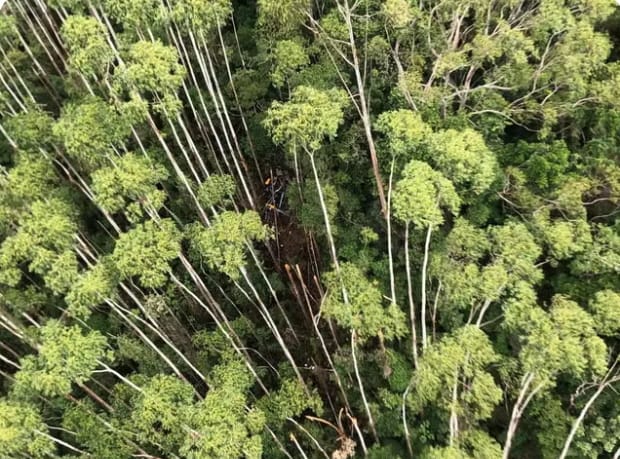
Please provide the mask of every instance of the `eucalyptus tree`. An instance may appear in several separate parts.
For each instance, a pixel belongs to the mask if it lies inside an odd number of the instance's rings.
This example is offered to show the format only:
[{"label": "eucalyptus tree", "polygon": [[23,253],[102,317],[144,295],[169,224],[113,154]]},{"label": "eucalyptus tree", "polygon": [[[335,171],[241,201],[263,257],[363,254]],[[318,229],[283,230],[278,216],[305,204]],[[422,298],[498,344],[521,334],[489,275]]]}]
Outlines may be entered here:
[{"label": "eucalyptus tree", "polygon": [[422,337],[422,348],[425,349],[428,343],[426,323],[427,301],[426,289],[427,285],[427,268],[430,252],[431,235],[434,227],[441,225],[444,221],[443,207],[453,214],[458,214],[460,207],[460,198],[456,192],[452,183],[443,175],[424,162],[413,160],[407,164],[403,170],[401,179],[396,184],[394,192],[394,216],[406,224],[405,244],[405,251],[407,271],[408,295],[410,303],[410,316],[414,342],[413,347],[414,356],[417,355],[417,347],[415,341],[415,316],[409,260],[409,240],[408,233],[410,223],[421,229],[426,229],[426,235],[421,276],[421,291],[420,322]]},{"label": "eucalyptus tree", "polygon": [[[612,456],[618,448],[617,363],[620,183],[616,161],[618,118],[617,9],[609,1],[453,1],[413,3],[401,0],[314,3],[304,0],[241,2],[182,0],[10,0],[0,15],[0,300],[0,456],[187,457],[389,457]],[[295,177],[272,229],[261,215],[261,177],[275,167]],[[315,244],[325,236],[327,257]]]},{"label": "eucalyptus tree", "polygon": [[301,175],[298,157],[298,150],[305,152],[309,157],[324,219],[327,237],[333,264],[337,271],[339,265],[328,212],[315,161],[315,155],[320,149],[325,138],[332,138],[336,136],[339,125],[343,122],[343,112],[346,101],[342,92],[338,90],[321,91],[311,87],[299,86],[292,91],[290,100],[284,103],[274,102],[268,111],[264,124],[271,133],[273,139],[276,143],[283,144],[294,157],[296,176],[299,183]]}]

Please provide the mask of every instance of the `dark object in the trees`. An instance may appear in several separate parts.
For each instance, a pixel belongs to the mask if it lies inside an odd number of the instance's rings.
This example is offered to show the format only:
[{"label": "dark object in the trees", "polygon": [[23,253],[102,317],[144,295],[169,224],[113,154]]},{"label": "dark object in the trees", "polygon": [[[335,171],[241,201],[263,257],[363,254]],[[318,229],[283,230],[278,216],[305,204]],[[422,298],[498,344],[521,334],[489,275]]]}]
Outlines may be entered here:
[{"label": "dark object in the trees", "polygon": [[266,203],[263,212],[263,220],[270,224],[274,223],[278,213],[284,214],[283,207],[285,203],[285,196],[288,183],[288,178],[284,172],[276,168],[275,174],[272,169],[269,176],[264,181],[264,188],[263,192],[266,199]]}]

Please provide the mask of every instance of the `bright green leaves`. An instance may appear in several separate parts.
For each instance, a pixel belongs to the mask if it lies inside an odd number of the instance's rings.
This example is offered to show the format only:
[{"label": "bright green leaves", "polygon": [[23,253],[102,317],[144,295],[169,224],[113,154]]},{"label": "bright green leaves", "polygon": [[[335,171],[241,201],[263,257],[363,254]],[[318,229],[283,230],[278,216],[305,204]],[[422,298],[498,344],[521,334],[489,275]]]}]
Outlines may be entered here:
[{"label": "bright green leaves", "polygon": [[48,114],[39,109],[32,109],[27,112],[20,113],[3,121],[3,126],[6,130],[9,136],[16,144],[19,149],[27,151],[38,152],[39,148],[45,147],[52,141],[52,126],[54,121],[52,117]]},{"label": "bright green leaves", "polygon": [[433,165],[454,183],[455,187],[466,194],[470,193],[478,195],[484,192],[495,179],[497,172],[497,163],[494,154],[489,150],[480,134],[472,129],[466,129],[458,131],[451,129],[435,133],[430,139],[428,155],[428,160]]},{"label": "bright green leaves", "polygon": [[616,336],[620,331],[620,294],[610,290],[603,290],[596,293],[594,297],[589,304],[589,309],[592,313],[594,322],[594,326],[598,333],[605,336]]},{"label": "bright green leaves", "polygon": [[182,82],[185,75],[185,71],[182,65],[178,63],[178,57],[177,52],[173,47],[163,45],[159,40],[154,42],[140,41],[131,46],[128,55],[128,65],[125,71],[124,76],[130,84],[134,86],[140,91],[166,94],[169,93],[176,93]]},{"label": "bright green leaves", "polygon": [[434,170],[426,163],[414,160],[405,167],[402,173],[402,179],[395,185],[393,200],[394,216],[400,220],[410,223],[422,228],[441,225],[444,220],[442,206],[453,214],[458,214],[460,205],[460,199],[451,182],[440,173]]},{"label": "bright green leaves", "polygon": [[487,147],[481,134],[472,129],[468,128],[459,131],[452,129],[444,130],[433,133],[430,126],[424,122],[417,112],[402,109],[382,113],[377,120],[376,128],[385,135],[388,149],[393,157],[406,160],[421,159],[427,162],[435,169],[440,172],[453,183],[455,188],[465,197],[472,195],[476,196],[481,194],[488,189],[497,176],[498,166],[494,153]]},{"label": "bright green leaves", "polygon": [[521,344],[519,359],[524,371],[536,374],[539,381],[546,384],[552,383],[559,373],[566,373],[576,378],[581,379],[590,375],[599,376],[606,371],[607,351],[605,344],[596,334],[594,321],[592,317],[575,303],[561,296],[555,296],[552,301],[550,311],[546,312],[535,305],[535,299],[532,291],[525,291],[524,295],[509,302],[505,310],[505,325],[515,333],[519,333]]},{"label": "bright green leaves", "polygon": [[90,403],[83,403],[79,405],[69,408],[65,413],[63,417],[63,427],[74,434],[77,441],[82,449],[86,449],[99,459],[117,459],[121,457],[130,457],[133,451],[133,447],[122,436],[121,432],[115,428],[117,423],[113,420],[109,424],[102,414],[96,414]]},{"label": "bright green leaves", "polygon": [[524,285],[530,285],[540,281],[542,272],[535,266],[541,252],[532,235],[522,223],[508,222],[501,226],[492,226],[485,229],[477,228],[465,219],[459,217],[445,240],[443,251],[434,254],[431,265],[431,274],[442,282],[442,288],[440,306],[440,320],[446,324],[462,323],[464,319],[454,312],[460,311],[466,313],[471,317],[477,316],[480,324],[488,308],[514,294]]},{"label": "bright green leaves", "polygon": [[269,39],[276,37],[286,37],[291,35],[301,27],[310,12],[310,7],[311,3],[307,0],[258,0],[258,26],[263,32],[265,37]]},{"label": "bright green leaves", "polygon": [[593,229],[594,235],[592,244],[590,245],[571,262],[571,269],[574,274],[579,275],[588,273],[591,274],[608,274],[616,277],[620,266],[620,233],[617,228],[600,225],[593,225]]},{"label": "bright green leaves", "polygon": [[116,276],[109,265],[109,260],[105,259],[92,268],[80,274],[80,275],[71,286],[65,298],[67,305],[67,310],[71,315],[85,319],[89,316],[92,308],[113,296],[117,282]]},{"label": "bright green leaves", "polygon": [[110,105],[97,97],[87,97],[79,103],[69,103],[64,106],[61,116],[53,127],[54,136],[61,141],[68,156],[87,168],[93,168],[103,164],[106,155],[111,153],[111,146],[120,146],[131,132],[131,127],[125,118]]},{"label": "bright green leaves", "polygon": [[84,334],[81,328],[77,326],[64,326],[59,321],[51,320],[39,330],[41,343],[38,349],[38,354],[25,357],[21,360],[21,369],[15,376],[17,390],[31,389],[46,396],[57,396],[66,394],[70,392],[72,383],[81,384],[88,380],[91,374],[99,365],[98,361],[107,357],[106,346],[106,338],[98,332],[94,331]]},{"label": "bright green leaves", "polygon": [[114,58],[114,52],[107,42],[106,37],[107,31],[104,25],[99,22],[95,18],[75,15],[68,17],[63,24],[61,31],[61,35],[68,48],[70,54],[69,59],[69,65],[73,69],[87,77],[97,76],[107,74]]},{"label": "bright green leaves", "polygon": [[588,371],[595,375],[601,376],[605,373],[607,365],[607,348],[604,342],[596,335],[594,318],[576,303],[564,297],[557,295],[552,300],[550,315],[558,334],[564,354],[563,363],[564,370],[582,378]]},{"label": "bright green leaves", "polygon": [[157,375],[149,380],[135,400],[130,420],[131,426],[135,431],[140,441],[156,444],[160,444],[167,450],[174,450],[180,445],[187,434],[185,424],[194,402],[194,391],[192,386],[174,376],[164,375]]},{"label": "bright green leaves", "polygon": [[420,412],[429,406],[439,408],[445,416],[452,410],[463,420],[458,424],[471,425],[490,417],[494,409],[502,399],[502,390],[495,383],[487,368],[499,361],[499,356],[494,352],[490,339],[476,326],[464,326],[430,346],[420,360],[419,368],[414,374],[411,383],[412,390],[408,399],[409,404],[414,411]]},{"label": "bright green leaves", "polygon": [[30,211],[21,217],[17,231],[4,240],[0,249],[0,282],[14,287],[21,279],[21,264],[28,262],[28,269],[32,272],[43,276],[46,284],[55,293],[60,293],[68,289],[77,276],[77,261],[73,252],[73,242],[77,228],[72,210],[66,202],[55,198],[44,201],[37,201],[32,204]]},{"label": "bright green leaves", "polygon": [[178,23],[198,31],[208,32],[221,27],[226,23],[232,12],[232,5],[230,0],[213,0],[209,1],[197,0],[171,0],[171,18]]},{"label": "bright green leaves", "polygon": [[274,102],[267,112],[267,116],[264,123],[276,143],[283,144],[290,150],[300,147],[314,152],[319,149],[325,137],[333,139],[336,135],[339,126],[343,121],[343,110],[347,101],[346,96],[341,90],[334,89],[323,91],[306,86],[299,86],[293,90],[290,101],[284,103]]},{"label": "bright green leaves", "polygon": [[181,102],[177,96],[177,91],[181,86],[186,73],[185,67],[179,63],[177,51],[174,47],[165,45],[158,41],[139,41],[131,45],[126,55],[126,66],[120,67],[118,71],[118,83],[131,91],[136,91],[146,97],[156,95],[153,107],[156,110],[171,114],[177,113],[181,107]]},{"label": "bright green leaves", "polygon": [[19,32],[16,20],[14,16],[7,14],[3,14],[0,18],[0,37],[3,39],[13,43],[17,41],[19,36]]},{"label": "bright green leaves", "polygon": [[27,404],[0,399],[0,451],[3,458],[18,457],[46,458],[54,455],[56,449],[53,440],[45,436],[48,432],[47,427],[40,415],[34,407]]},{"label": "bright green leaves", "polygon": [[547,245],[549,254],[556,260],[562,260],[567,259],[587,249],[592,241],[589,225],[585,219],[557,220],[553,221],[549,220],[549,211],[542,210],[534,216],[534,222],[536,227],[541,233],[542,238]]},{"label": "bright green leaves", "polygon": [[[377,282],[369,281],[362,271],[351,263],[345,263],[340,266],[340,272],[333,271],[325,274],[324,278],[328,291],[323,308],[324,313],[329,317],[334,318],[339,325],[356,331],[362,340],[381,335],[387,340],[403,337],[407,332],[405,317],[402,311],[393,303],[386,308],[383,307],[383,296]],[[343,288],[347,294],[347,303],[343,297]]]},{"label": "bright green leaves", "polygon": [[125,32],[134,33],[160,27],[168,20],[168,9],[158,0],[104,0],[102,1],[108,14],[122,24]]},{"label": "bright green leaves", "polygon": [[297,41],[293,40],[282,40],[277,43],[274,52],[275,65],[271,73],[271,79],[276,87],[281,87],[299,70],[309,65],[310,61],[306,51],[303,45]]},{"label": "bright green leaves", "polygon": [[253,379],[244,363],[238,359],[234,358],[228,360],[214,368],[210,375],[211,388],[204,399],[198,403],[190,418],[190,423],[193,428],[180,451],[187,459],[199,459],[207,457],[217,459],[235,459],[241,457],[259,459],[262,455],[262,442],[261,435],[265,422],[265,417],[261,410],[254,409],[246,411],[248,389],[253,385]]},{"label": "bright green leaves", "polygon": [[292,418],[300,415],[306,410],[310,409],[317,414],[322,414],[322,403],[321,399],[316,392],[312,392],[310,398],[298,380],[286,379],[282,381],[280,389],[259,400],[258,406],[265,414],[266,418],[270,425],[274,425],[283,424],[287,418]]},{"label": "bright green leaves", "polygon": [[265,415],[258,409],[247,409],[249,392],[254,380],[244,363],[236,358],[225,358],[224,361],[214,367],[208,377],[209,390],[203,400],[196,401],[194,388],[188,383],[170,375],[157,375],[146,380],[139,394],[130,396],[131,411],[127,419],[123,419],[125,429],[135,432],[139,442],[155,445],[165,453],[177,452],[183,458],[198,459],[207,457],[217,459],[236,459],[240,457],[260,458],[262,451],[261,435],[265,422]]},{"label": "bright green leaves", "polygon": [[386,0],[383,4],[383,12],[389,24],[398,29],[405,27],[414,19],[414,14],[412,5],[406,0]]},{"label": "bright green leaves", "polygon": [[234,195],[236,190],[236,183],[233,177],[229,175],[211,175],[202,182],[197,193],[197,197],[201,205],[206,208],[217,205],[223,205],[228,201],[230,197]]},{"label": "bright green leaves", "polygon": [[497,261],[506,267],[509,273],[517,278],[533,283],[538,281],[542,276],[540,270],[535,266],[535,262],[541,254],[541,248],[536,244],[535,240],[524,224],[515,222],[508,222],[501,226],[491,227],[489,231],[490,239],[492,243],[491,250]]},{"label": "bright green leaves", "polygon": [[193,248],[205,261],[209,268],[222,272],[233,279],[239,278],[239,269],[245,265],[245,258],[246,244],[252,241],[265,241],[269,235],[269,229],[263,225],[258,214],[253,211],[238,213],[230,211],[225,211],[220,214],[209,228],[205,228],[196,224],[190,229],[190,237]]},{"label": "bright green leaves", "polygon": [[406,160],[413,159],[416,152],[421,146],[432,134],[431,128],[422,119],[418,113],[410,110],[402,109],[383,113],[377,118],[376,129],[385,135],[390,152],[395,157],[400,157]]},{"label": "bright green leaves", "polygon": [[92,187],[97,202],[102,208],[111,213],[126,211],[127,215],[132,222],[142,218],[145,210],[153,216],[162,207],[166,198],[166,193],[162,190],[158,189],[156,185],[168,178],[168,172],[164,167],[145,157],[133,153],[129,153],[116,160],[113,166],[102,168],[94,172],[91,177],[93,182]]},{"label": "bright green leaves", "polygon": [[0,228],[7,228],[18,220],[22,213],[26,211],[32,202],[51,196],[58,190],[59,180],[50,161],[40,156],[20,153],[17,157],[15,166],[10,169],[5,177],[0,178]]},{"label": "bright green leaves", "polygon": [[177,228],[171,219],[163,219],[157,222],[150,220],[135,227],[127,232],[120,235],[116,243],[111,259],[119,273],[121,280],[136,276],[143,286],[155,288],[163,286],[166,282],[169,269],[169,262],[176,258],[180,251],[181,232]]}]

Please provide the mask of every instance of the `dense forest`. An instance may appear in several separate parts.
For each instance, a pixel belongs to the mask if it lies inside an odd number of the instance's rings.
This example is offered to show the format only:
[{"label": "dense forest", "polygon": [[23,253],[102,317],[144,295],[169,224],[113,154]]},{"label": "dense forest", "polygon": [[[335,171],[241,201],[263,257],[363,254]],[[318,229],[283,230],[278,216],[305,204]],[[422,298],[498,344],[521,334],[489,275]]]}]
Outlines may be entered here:
[{"label": "dense forest", "polygon": [[620,8],[609,0],[7,0],[0,15],[0,458],[189,459],[286,458],[373,459],[619,458],[620,449]]}]

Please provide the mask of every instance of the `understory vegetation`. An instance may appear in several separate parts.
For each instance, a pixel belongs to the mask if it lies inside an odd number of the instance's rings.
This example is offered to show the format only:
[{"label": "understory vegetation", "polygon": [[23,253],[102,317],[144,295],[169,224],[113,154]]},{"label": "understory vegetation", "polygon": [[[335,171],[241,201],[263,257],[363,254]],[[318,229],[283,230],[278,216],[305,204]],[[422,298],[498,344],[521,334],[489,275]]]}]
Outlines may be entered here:
[{"label": "understory vegetation", "polygon": [[620,49],[620,9],[608,0],[7,0],[0,15],[0,458],[180,458],[195,459],[280,458],[373,459],[618,458],[620,447]]}]

